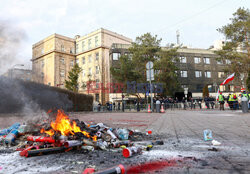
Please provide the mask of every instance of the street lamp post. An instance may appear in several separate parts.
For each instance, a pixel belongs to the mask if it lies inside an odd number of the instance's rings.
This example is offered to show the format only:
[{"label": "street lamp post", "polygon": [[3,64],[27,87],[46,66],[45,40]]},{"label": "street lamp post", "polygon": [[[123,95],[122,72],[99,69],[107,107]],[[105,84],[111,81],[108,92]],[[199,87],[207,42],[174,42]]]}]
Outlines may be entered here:
[{"label": "street lamp post", "polygon": [[12,80],[13,78],[13,71],[16,66],[24,66],[24,64],[16,64],[12,66],[11,69],[11,70],[10,74],[11,72],[10,76]]}]

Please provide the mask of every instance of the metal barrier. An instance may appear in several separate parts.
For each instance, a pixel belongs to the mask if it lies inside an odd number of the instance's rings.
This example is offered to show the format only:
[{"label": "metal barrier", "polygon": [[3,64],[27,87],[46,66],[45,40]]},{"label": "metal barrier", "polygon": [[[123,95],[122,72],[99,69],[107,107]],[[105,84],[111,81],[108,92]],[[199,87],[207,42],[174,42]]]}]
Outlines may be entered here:
[{"label": "metal barrier", "polygon": [[[190,110],[197,109],[195,110],[204,109],[212,109],[219,108],[219,103],[214,101],[209,101],[207,102],[188,102],[182,103],[184,102],[172,103],[162,103],[161,105],[163,106],[164,110],[183,110],[187,109]],[[111,108],[107,106],[94,106],[93,109],[94,112],[122,112],[122,106],[121,104],[119,109],[117,106]],[[124,111],[126,112],[130,111],[137,112],[137,105],[135,104],[125,104],[124,107]],[[139,111],[147,111],[148,109],[148,105],[150,104],[140,104],[139,107]],[[224,105],[225,107],[225,109],[230,109],[230,107],[231,105],[226,102]],[[155,112],[156,106],[156,104],[155,103],[153,108]],[[237,109],[241,107],[239,105]],[[151,108],[152,110],[152,105]]]}]

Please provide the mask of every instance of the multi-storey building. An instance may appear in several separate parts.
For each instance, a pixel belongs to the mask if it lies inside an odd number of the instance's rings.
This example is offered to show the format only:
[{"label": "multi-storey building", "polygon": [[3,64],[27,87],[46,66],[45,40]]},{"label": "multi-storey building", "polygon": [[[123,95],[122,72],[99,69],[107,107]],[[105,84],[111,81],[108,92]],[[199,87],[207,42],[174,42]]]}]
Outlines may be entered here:
[{"label": "multi-storey building", "polygon": [[224,81],[228,74],[225,74],[224,71],[226,65],[232,63],[228,60],[223,62],[217,60],[218,57],[213,50],[203,49],[183,48],[178,49],[180,61],[176,65],[179,69],[177,72],[178,76],[178,80],[183,88],[188,88],[188,91],[192,92],[194,97],[195,95],[201,96],[202,90],[205,85],[208,85],[209,92],[215,95],[219,87],[221,92],[229,92],[240,91],[240,85],[236,81],[232,82],[225,86],[219,86]]},{"label": "multi-storey building", "polygon": [[[79,79],[81,86],[85,86],[90,81],[96,81],[94,89],[101,89],[99,90],[95,90],[94,97],[96,101],[100,101],[104,103],[109,100],[109,93],[107,90],[103,90],[110,82],[110,68],[111,66],[109,57],[110,53],[110,49],[113,43],[129,44],[133,41],[131,39],[116,33],[103,29],[98,30],[81,37],[79,35],[76,39],[76,61],[83,70]],[[80,92],[89,93],[88,89],[86,87],[80,89]]]},{"label": "multi-storey building", "polygon": [[[229,60],[225,62],[221,62],[217,60],[217,56],[213,50],[205,49],[181,48],[177,51],[179,54],[179,62],[176,62],[176,66],[178,67],[178,71],[176,72],[178,76],[178,80],[183,88],[188,88],[188,91],[191,92],[194,97],[199,96],[197,97],[202,97],[202,91],[204,86],[208,85],[208,89],[213,96],[215,96],[218,89],[220,86],[220,91],[227,92],[240,92],[240,84],[235,81],[230,83],[224,87],[219,85],[224,81],[227,76],[224,71],[226,65],[231,63]],[[114,44],[111,48],[110,52],[111,64],[115,65],[119,60],[116,58],[129,53],[128,49],[129,45],[119,44]],[[113,99],[120,95],[117,94],[113,95]],[[167,47],[162,49],[168,49]]]},{"label": "multi-storey building", "polygon": [[33,45],[33,50],[32,67],[34,72],[33,79],[34,81],[54,86],[64,87],[65,78],[67,80],[68,73],[76,62],[82,69],[79,80],[79,92],[88,93],[94,95],[94,99],[104,104],[107,101],[109,101],[109,92],[106,90],[97,90],[93,93],[94,92],[89,93],[88,87],[86,87],[90,81],[95,81],[96,87],[100,87],[100,83],[104,86],[110,83],[110,68],[111,66],[109,58],[110,53],[110,49],[113,43],[129,44],[133,41],[131,39],[111,31],[107,30],[101,28],[84,36],[77,35],[74,39],[60,35],[54,34],[37,43]]},{"label": "multi-storey building", "polygon": [[13,68],[11,69],[10,69],[5,73],[1,76],[9,77],[7,78],[13,79],[17,79],[27,81],[31,81],[32,77],[32,71],[28,69],[21,69],[17,68]]},{"label": "multi-storey building", "polygon": [[71,38],[56,34],[54,34],[46,38],[33,45],[32,65],[33,75],[32,74],[33,81],[45,84],[47,85],[64,87],[64,82],[70,69],[73,67],[75,60],[75,40]]}]

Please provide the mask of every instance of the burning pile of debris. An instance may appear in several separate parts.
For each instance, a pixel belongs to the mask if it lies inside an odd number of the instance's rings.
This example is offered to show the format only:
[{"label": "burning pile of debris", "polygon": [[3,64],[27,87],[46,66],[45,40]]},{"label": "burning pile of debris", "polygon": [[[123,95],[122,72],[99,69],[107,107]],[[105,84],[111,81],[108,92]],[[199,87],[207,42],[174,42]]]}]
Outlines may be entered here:
[{"label": "burning pile of debris", "polygon": [[54,153],[65,152],[72,150],[83,150],[89,152],[96,150],[107,150],[115,152],[122,152],[123,156],[127,158],[135,154],[139,154],[146,150],[150,150],[155,145],[162,145],[164,141],[137,141],[147,133],[120,128],[111,128],[101,123],[91,125],[77,119],[71,120],[62,110],[58,110],[55,114],[53,111],[48,112],[49,117],[41,122],[31,125],[31,123],[21,125],[17,122],[8,128],[0,130],[0,144],[7,146],[15,146],[16,150],[20,152],[20,156],[29,157]]}]

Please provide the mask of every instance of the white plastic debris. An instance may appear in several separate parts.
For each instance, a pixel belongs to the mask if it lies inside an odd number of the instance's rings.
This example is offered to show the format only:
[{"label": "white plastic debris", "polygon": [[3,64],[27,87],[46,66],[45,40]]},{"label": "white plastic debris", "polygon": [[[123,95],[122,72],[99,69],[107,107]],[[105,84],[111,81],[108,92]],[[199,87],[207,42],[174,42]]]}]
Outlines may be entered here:
[{"label": "white plastic debris", "polygon": [[212,145],[216,146],[220,146],[221,144],[221,143],[215,140],[212,140]]}]

